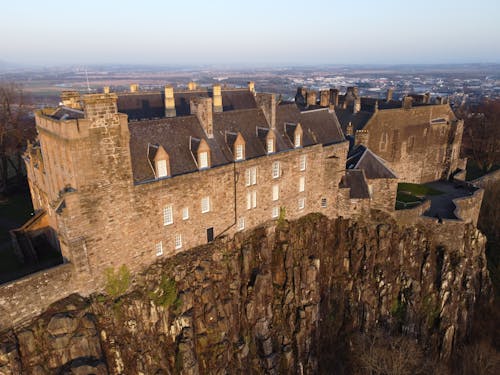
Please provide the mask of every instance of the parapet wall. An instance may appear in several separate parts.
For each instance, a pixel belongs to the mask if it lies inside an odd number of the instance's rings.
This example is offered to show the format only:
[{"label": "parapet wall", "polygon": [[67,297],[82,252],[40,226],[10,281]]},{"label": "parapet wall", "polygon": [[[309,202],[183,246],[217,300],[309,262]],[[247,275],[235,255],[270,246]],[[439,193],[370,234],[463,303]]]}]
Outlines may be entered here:
[{"label": "parapet wall", "polygon": [[415,222],[418,218],[422,216],[424,212],[430,208],[431,202],[430,200],[426,200],[426,201],[419,205],[415,207],[406,209],[396,210],[392,212],[392,216],[395,218],[398,223],[403,224],[410,224]]},{"label": "parapet wall", "polygon": [[80,292],[79,287],[79,283],[73,269],[73,264],[67,263],[45,270],[39,272],[0,286],[0,332],[13,326],[18,325],[35,317],[45,310],[52,303],[73,293]]},{"label": "parapet wall", "polygon": [[453,202],[456,206],[456,208],[454,211],[455,216],[466,222],[472,222],[476,227],[478,219],[482,201],[484,193],[484,189],[477,189],[471,196],[467,197],[463,197],[454,199]]}]

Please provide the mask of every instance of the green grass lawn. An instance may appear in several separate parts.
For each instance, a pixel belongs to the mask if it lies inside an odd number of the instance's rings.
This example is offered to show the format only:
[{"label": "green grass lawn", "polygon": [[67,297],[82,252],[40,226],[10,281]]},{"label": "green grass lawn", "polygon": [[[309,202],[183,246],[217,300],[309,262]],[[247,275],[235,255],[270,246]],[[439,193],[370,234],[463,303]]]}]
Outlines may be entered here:
[{"label": "green grass lawn", "polygon": [[405,192],[403,191],[399,191],[397,192],[396,203],[396,208],[397,210],[401,209],[410,208],[414,207],[418,205],[422,202],[422,200],[416,196]]},{"label": "green grass lawn", "polygon": [[439,195],[444,193],[440,191],[432,188],[425,185],[409,183],[399,183],[398,186],[398,194],[401,192],[407,193],[414,196],[421,197],[431,195]]}]

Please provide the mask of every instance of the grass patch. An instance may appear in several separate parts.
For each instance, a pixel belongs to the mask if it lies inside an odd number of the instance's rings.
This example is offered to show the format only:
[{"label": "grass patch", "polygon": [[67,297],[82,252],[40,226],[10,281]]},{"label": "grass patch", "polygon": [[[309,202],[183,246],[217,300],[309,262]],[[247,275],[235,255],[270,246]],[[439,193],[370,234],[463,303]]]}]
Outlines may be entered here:
[{"label": "grass patch", "polygon": [[410,194],[408,195],[413,195],[418,197],[432,195],[439,195],[444,193],[440,191],[432,188],[426,185],[417,184],[409,183],[399,183],[398,186],[398,193],[403,192]]}]

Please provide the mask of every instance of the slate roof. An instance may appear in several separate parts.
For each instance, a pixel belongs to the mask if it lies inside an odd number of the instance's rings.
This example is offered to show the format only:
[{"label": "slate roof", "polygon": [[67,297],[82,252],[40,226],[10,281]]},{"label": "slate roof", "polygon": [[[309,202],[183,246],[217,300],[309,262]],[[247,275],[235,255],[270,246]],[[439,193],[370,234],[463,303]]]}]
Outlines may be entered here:
[{"label": "slate roof", "polygon": [[118,112],[125,113],[129,116],[129,120],[150,119],[161,118],[165,116],[164,95],[160,92],[139,92],[135,93],[119,93],[117,102]]},{"label": "slate roof", "polygon": [[353,129],[354,131],[363,129],[366,124],[373,115],[373,112],[365,111],[359,111],[358,113],[354,114],[351,108],[344,109],[342,108],[334,108],[344,134],[346,130],[349,123],[352,123]]},{"label": "slate roof", "polygon": [[80,110],[74,109],[69,107],[61,106],[56,109],[50,116],[51,117],[58,120],[80,119],[84,118],[84,112]]},{"label": "slate roof", "polygon": [[340,185],[340,187],[346,188],[350,188],[350,199],[365,199],[370,198],[368,187],[365,176],[363,170],[349,169],[342,178]]},{"label": "slate roof", "polygon": [[375,154],[368,148],[363,145],[358,145],[349,151],[346,163],[346,169],[359,169],[364,171],[366,178],[371,179],[394,178],[398,178],[395,174],[386,164],[384,160]]}]

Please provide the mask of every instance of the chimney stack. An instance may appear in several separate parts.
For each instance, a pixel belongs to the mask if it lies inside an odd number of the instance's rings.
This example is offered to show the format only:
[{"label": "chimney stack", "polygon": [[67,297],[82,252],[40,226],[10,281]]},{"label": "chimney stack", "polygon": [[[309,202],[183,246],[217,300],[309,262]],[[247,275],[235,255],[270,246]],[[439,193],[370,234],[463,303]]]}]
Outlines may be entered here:
[{"label": "chimney stack", "polygon": [[110,93],[110,87],[108,86],[104,86],[103,89],[103,93],[108,94]]},{"label": "chimney stack", "polygon": [[356,97],[353,104],[353,112],[354,114],[358,113],[361,109],[361,99],[360,97]]},{"label": "chimney stack", "polygon": [[347,127],[346,129],[346,133],[348,136],[352,136],[354,135],[354,131],[353,127],[352,122],[349,122]]},{"label": "chimney stack", "polygon": [[63,91],[61,94],[61,99],[62,105],[70,108],[77,109],[81,109],[80,98],[80,93],[76,91]]},{"label": "chimney stack", "polygon": [[339,90],[337,89],[330,89],[330,103],[334,105],[336,107],[338,106],[339,98]]},{"label": "chimney stack", "polygon": [[176,112],[174,95],[174,91],[173,86],[169,85],[166,85],[164,89],[165,97],[165,117],[176,117]]},{"label": "chimney stack", "polygon": [[320,106],[324,107],[328,107],[329,106],[330,98],[330,91],[328,90],[321,90],[320,93]]},{"label": "chimney stack", "polygon": [[403,99],[402,107],[405,109],[411,109],[412,107],[413,98],[410,96],[405,96]]},{"label": "chimney stack", "polygon": [[307,102],[307,106],[313,106],[317,104],[317,93],[314,91],[307,91],[307,99],[306,97]]},{"label": "chimney stack", "polygon": [[275,94],[267,93],[257,93],[255,98],[258,106],[263,110],[264,114],[269,125],[271,129],[275,129],[276,125],[276,98]]},{"label": "chimney stack", "polygon": [[194,81],[190,81],[188,84],[188,89],[189,91],[193,91],[197,89],[197,85]]},{"label": "chimney stack", "polygon": [[386,98],[386,102],[389,102],[393,100],[393,89],[391,88],[390,87],[387,91]]},{"label": "chimney stack", "polygon": [[368,146],[369,135],[368,130],[367,130],[361,129],[363,130],[356,130],[355,135],[355,145],[364,144],[362,145]]},{"label": "chimney stack", "polygon": [[254,95],[256,94],[255,89],[255,83],[253,81],[249,81],[248,84],[248,88],[250,92]]},{"label": "chimney stack", "polygon": [[135,83],[134,84],[130,84],[130,92],[133,93],[138,92],[139,88],[139,85]]},{"label": "chimney stack", "polygon": [[196,115],[204,130],[208,138],[213,138],[213,102],[212,98],[206,97],[195,97],[190,99],[190,107],[191,113]]},{"label": "chimney stack", "polygon": [[214,84],[213,87],[213,111],[217,113],[223,112],[222,96],[221,89],[221,85],[219,84]]}]

